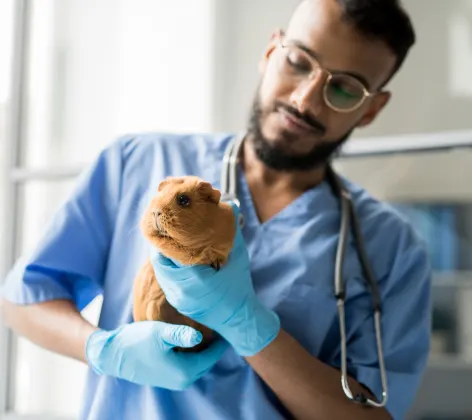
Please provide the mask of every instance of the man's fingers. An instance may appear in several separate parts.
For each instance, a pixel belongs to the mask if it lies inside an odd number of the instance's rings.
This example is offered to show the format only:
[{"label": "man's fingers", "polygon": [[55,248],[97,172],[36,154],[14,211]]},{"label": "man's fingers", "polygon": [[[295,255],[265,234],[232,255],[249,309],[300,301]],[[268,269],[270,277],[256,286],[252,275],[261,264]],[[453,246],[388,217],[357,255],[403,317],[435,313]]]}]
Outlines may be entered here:
[{"label": "man's fingers", "polygon": [[227,351],[229,347],[229,343],[225,340],[222,338],[220,338],[214,341],[208,348],[201,352],[200,351],[200,356],[205,359],[215,360],[216,359],[217,360]]},{"label": "man's fingers", "polygon": [[176,266],[173,261],[165,256],[161,253],[162,252],[157,251],[153,246],[150,251],[150,257],[154,265],[158,265],[164,267],[176,267]]},{"label": "man's fingers", "polygon": [[202,334],[196,330],[188,326],[181,325],[177,325],[161,323],[158,330],[159,335],[162,342],[170,347],[183,347],[188,348],[193,347],[200,343],[202,339]]},{"label": "man's fingers", "polygon": [[228,342],[221,338],[220,338],[214,342],[206,349],[200,352],[180,354],[179,357],[185,360],[186,368],[191,370],[193,377],[199,377],[208,372],[230,347]]}]

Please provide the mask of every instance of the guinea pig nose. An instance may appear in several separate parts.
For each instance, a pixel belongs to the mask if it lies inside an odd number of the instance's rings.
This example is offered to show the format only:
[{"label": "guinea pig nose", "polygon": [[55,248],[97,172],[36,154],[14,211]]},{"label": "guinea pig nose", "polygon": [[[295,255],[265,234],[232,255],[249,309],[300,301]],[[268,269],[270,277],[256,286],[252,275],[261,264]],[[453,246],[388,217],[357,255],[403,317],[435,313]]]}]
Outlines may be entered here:
[{"label": "guinea pig nose", "polygon": [[162,213],[160,209],[157,209],[152,212],[155,217],[159,217]]}]

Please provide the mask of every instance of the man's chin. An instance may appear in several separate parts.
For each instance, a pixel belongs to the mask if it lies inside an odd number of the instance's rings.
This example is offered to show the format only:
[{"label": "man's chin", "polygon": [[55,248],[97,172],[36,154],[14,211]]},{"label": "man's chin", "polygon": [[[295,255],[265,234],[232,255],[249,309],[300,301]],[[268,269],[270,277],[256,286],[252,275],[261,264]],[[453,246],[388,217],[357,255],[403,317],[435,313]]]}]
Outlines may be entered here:
[{"label": "man's chin", "polygon": [[325,143],[321,141],[302,139],[293,139],[281,134],[277,136],[267,138],[259,132],[259,135],[252,133],[251,140],[254,151],[259,160],[272,169],[285,172],[313,170],[325,165],[344,141],[345,140],[333,143]]},{"label": "man's chin", "polygon": [[302,135],[298,134],[282,129],[268,129],[266,130],[262,129],[258,141],[264,142],[267,146],[279,151],[285,155],[294,157],[303,156],[311,152],[318,144],[322,144],[322,140],[313,133]]},{"label": "man's chin", "polygon": [[258,98],[256,97],[250,117],[248,128],[249,139],[257,158],[267,166],[275,170],[284,171],[303,171],[312,170],[326,164],[342,143],[349,137],[349,133],[337,142],[324,142],[322,138],[316,133],[306,136],[301,136],[298,134],[294,134],[284,128],[277,116],[277,111],[273,109],[266,113],[262,111]]}]

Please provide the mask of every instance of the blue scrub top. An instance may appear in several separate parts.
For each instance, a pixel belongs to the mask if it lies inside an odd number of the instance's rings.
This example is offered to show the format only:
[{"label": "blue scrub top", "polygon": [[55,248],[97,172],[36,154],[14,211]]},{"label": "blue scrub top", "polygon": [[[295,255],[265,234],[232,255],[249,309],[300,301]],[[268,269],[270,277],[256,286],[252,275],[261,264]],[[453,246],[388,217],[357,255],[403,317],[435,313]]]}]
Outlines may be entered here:
[{"label": "blue scrub top", "polygon": [[[148,256],[148,245],[138,228],[143,212],[161,180],[166,176],[199,175],[218,188],[223,152],[232,134],[213,135],[141,134],[120,138],[105,149],[83,174],[68,201],[58,210],[33,254],[19,260],[8,276],[3,291],[4,297],[22,305],[57,299],[72,299],[81,310],[98,294],[104,295],[99,327],[113,329],[132,320],[132,285],[139,268]],[[328,185],[324,183],[306,192],[270,220],[262,224],[258,220],[244,176],[239,172],[241,208],[246,221],[243,232],[251,258],[253,282],[259,299],[279,314],[283,328],[297,340],[314,356],[335,367],[340,367],[340,344],[336,302],[333,296],[334,263],[340,219],[339,206]],[[357,185],[345,180],[352,193],[375,276],[378,280],[383,303],[383,341],[388,379],[389,398],[387,407],[394,419],[402,419],[413,401],[426,364],[430,341],[431,315],[430,264],[425,246],[408,223],[390,206],[378,201]],[[258,420],[262,419],[281,420],[288,417],[272,392],[244,360],[229,349],[211,372],[184,391],[178,392],[140,386],[105,376],[100,377],[89,369],[81,418],[91,420],[141,419],[152,420]],[[349,373],[381,398],[381,390],[372,313],[371,297],[366,288],[351,237],[344,273],[348,281],[346,306]]]}]

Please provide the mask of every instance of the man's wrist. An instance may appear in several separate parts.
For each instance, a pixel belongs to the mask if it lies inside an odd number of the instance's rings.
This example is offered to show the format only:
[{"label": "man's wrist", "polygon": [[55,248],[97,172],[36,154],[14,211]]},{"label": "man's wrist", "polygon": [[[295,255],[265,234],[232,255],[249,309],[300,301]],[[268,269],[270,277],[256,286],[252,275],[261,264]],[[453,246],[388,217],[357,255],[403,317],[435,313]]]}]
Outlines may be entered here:
[{"label": "man's wrist", "polygon": [[228,341],[239,355],[246,357],[255,355],[262,350],[274,340],[280,331],[280,321],[278,315],[272,310],[266,307],[258,300],[256,296],[251,296],[246,301],[239,309],[218,332]]},{"label": "man's wrist", "polygon": [[[106,334],[104,330],[97,328],[90,332],[85,342],[84,355],[85,353],[85,361],[92,370],[96,373],[100,375],[104,373],[96,366],[96,362],[99,358],[98,348],[103,348],[106,341],[109,340],[109,334]],[[102,345],[97,346],[97,341],[103,341]],[[92,343],[94,349],[91,351],[90,349]]]},{"label": "man's wrist", "polygon": [[80,339],[81,347],[82,348],[81,357],[82,361],[88,364],[87,355],[87,345],[90,338],[94,333],[100,330],[100,328],[91,324],[87,323],[87,324],[83,325],[79,333],[81,337]]}]

